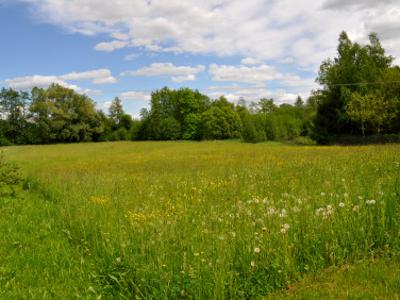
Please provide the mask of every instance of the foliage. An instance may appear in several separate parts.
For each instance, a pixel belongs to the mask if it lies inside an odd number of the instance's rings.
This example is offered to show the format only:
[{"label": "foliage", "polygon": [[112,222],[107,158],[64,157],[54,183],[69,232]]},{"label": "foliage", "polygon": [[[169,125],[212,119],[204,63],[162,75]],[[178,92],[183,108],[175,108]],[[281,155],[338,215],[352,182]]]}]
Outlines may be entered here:
[{"label": "foliage", "polygon": [[242,139],[246,142],[253,143],[261,142],[266,140],[266,135],[264,127],[264,124],[262,116],[249,114],[245,116],[244,116],[242,120],[242,128],[241,135]]},{"label": "foliage", "polygon": [[27,114],[28,94],[24,92],[20,92],[10,89],[5,89],[3,88],[0,93],[0,114],[2,123],[0,136],[1,136],[2,144],[7,144],[7,142],[15,144],[19,144],[24,143],[23,138],[27,133],[29,126],[27,119]]},{"label": "foliage", "polygon": [[305,104],[299,96],[295,105],[283,104],[279,106],[275,105],[273,99],[262,99],[257,103],[251,103],[249,108],[244,104],[239,105],[237,109],[242,120],[243,125],[241,134],[244,141],[251,142],[258,142],[268,140],[292,140],[301,136],[307,136],[311,133],[312,120],[315,110],[314,104],[308,102]]},{"label": "foliage", "polygon": [[367,123],[371,127],[376,134],[380,134],[384,125],[388,125],[392,120],[396,118],[397,113],[397,104],[395,98],[388,99],[378,94],[371,94],[361,95],[357,92],[351,93],[351,98],[346,107],[346,112],[350,119],[361,124],[361,131],[363,136],[365,135],[365,131]]},{"label": "foliage", "polygon": [[230,103],[223,97],[222,97],[212,103],[210,108],[202,114],[202,137],[206,139],[223,139],[236,138],[240,136],[241,121],[238,115],[234,109],[234,105]]},{"label": "foliage", "polygon": [[337,51],[338,55],[334,60],[328,59],[321,64],[317,80],[324,88],[318,92],[318,107],[314,122],[314,130],[313,135],[319,143],[327,143],[333,140],[339,135],[351,134],[394,133],[399,127],[400,113],[398,109],[399,105],[399,90],[400,74],[399,67],[392,67],[393,57],[386,55],[376,34],[371,33],[369,37],[369,44],[363,46],[350,40],[345,32],[341,32]]},{"label": "foliage", "polygon": [[101,133],[101,126],[98,122],[94,102],[86,96],[78,94],[72,90],[63,87],[59,85],[52,85],[47,89],[34,88],[32,91],[32,103],[30,107],[31,117],[37,126],[42,143],[67,142],[85,142],[93,140],[93,135]]},{"label": "foliage", "polygon": [[3,153],[0,153],[0,198],[7,197],[15,197],[17,189],[22,179],[18,168],[13,164],[6,161],[5,160]]}]

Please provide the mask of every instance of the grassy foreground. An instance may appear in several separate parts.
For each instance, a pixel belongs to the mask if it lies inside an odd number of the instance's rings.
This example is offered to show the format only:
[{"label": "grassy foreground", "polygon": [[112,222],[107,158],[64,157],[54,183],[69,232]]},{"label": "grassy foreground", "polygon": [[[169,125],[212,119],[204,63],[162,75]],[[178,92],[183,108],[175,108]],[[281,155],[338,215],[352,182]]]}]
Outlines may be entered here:
[{"label": "grassy foreground", "polygon": [[334,268],[366,257],[398,254],[400,249],[400,145],[352,147],[302,147],[262,144],[252,145],[233,142],[186,143],[182,142],[152,142],[136,143],[115,143],[62,145],[6,148],[5,154],[8,159],[17,162],[28,179],[24,191],[18,199],[1,199],[0,211],[0,299],[48,299],[52,298],[81,299],[147,298],[168,299],[185,298],[208,299],[258,298],[291,286],[300,279],[330,268]]},{"label": "grassy foreground", "polygon": [[385,257],[377,259],[368,258],[351,264],[327,269],[317,275],[309,276],[299,282],[289,286],[287,290],[274,293],[263,299],[265,300],[302,299],[318,300],[321,299],[363,299],[367,300],[374,299],[391,299],[396,300],[400,299],[400,260],[398,256],[390,258]]}]

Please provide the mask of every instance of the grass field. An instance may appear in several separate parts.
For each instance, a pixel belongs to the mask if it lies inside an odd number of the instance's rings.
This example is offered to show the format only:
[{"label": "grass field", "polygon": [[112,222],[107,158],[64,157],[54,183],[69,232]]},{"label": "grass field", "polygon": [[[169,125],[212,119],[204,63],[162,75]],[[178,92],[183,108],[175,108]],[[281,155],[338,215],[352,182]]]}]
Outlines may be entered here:
[{"label": "grass field", "polygon": [[[273,297],[296,297],[300,299],[337,298],[366,299],[399,297],[400,284],[395,266],[399,267],[400,233],[400,145],[350,147],[301,147],[276,144],[247,144],[236,142],[146,142],[140,143],[120,142],[114,143],[13,147],[4,150],[6,158],[17,163],[27,179],[18,199],[0,199],[0,299],[178,299],[231,299]],[[327,270],[331,270],[333,280],[348,287],[372,283],[369,295],[356,292],[318,294],[324,290],[313,282],[326,282]],[[357,276],[346,276],[342,266],[354,266]],[[386,289],[374,282],[374,276],[385,276]],[[372,269],[370,282],[366,270],[370,265]],[[377,263],[365,263],[378,257]],[[291,288],[302,293],[296,295]]]}]

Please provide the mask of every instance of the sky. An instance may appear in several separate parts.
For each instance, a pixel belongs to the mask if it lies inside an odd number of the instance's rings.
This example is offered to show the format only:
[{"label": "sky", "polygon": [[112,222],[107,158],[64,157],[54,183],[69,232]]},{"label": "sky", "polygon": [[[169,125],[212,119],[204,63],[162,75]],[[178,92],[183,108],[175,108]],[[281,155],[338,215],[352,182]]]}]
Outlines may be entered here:
[{"label": "sky", "polygon": [[[306,98],[312,89],[319,87],[315,82],[321,62],[329,57],[335,57],[338,37],[341,31],[345,30],[353,41],[366,44],[369,32],[377,32],[387,53],[400,58],[400,0],[175,0],[0,0],[0,85],[20,90],[28,90],[34,86],[45,87],[54,82],[86,94],[96,101],[98,109],[106,110],[114,97],[120,97],[127,112],[138,118],[141,107],[149,107],[150,92],[165,86],[172,88],[189,87],[215,98],[225,95],[232,103],[243,97],[246,101],[256,101],[263,97],[272,98],[278,103],[293,103],[298,95]],[[399,64],[400,60],[396,58],[395,63]]]}]

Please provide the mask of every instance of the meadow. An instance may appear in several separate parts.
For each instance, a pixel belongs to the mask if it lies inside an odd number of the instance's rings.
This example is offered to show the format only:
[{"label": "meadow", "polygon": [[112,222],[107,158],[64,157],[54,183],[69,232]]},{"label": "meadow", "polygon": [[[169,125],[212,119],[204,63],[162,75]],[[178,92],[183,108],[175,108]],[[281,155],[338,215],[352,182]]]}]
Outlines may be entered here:
[{"label": "meadow", "polygon": [[[126,142],[14,147],[4,148],[5,158],[19,165],[25,180],[17,199],[0,199],[0,299],[252,299],[280,293],[300,280],[318,275],[322,271],[373,258],[398,261],[400,246],[400,145],[390,145],[346,147],[296,146],[275,143],[247,144],[231,141],[219,142]],[[397,292],[399,297],[400,281],[395,281]]]}]

